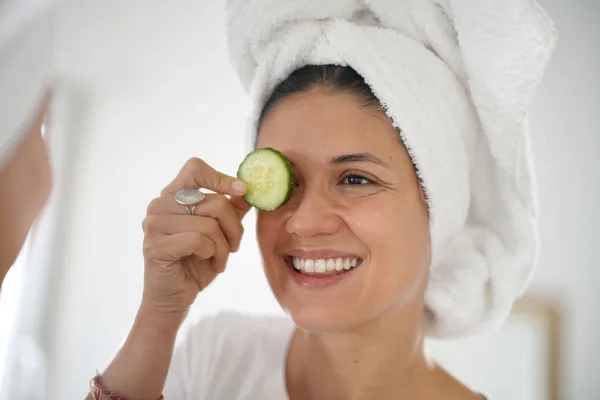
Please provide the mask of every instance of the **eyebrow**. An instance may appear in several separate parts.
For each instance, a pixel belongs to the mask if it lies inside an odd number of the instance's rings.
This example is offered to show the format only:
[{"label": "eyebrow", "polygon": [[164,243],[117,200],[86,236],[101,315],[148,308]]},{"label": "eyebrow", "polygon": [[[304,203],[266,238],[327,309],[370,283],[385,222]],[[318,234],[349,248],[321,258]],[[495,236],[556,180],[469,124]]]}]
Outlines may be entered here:
[{"label": "eyebrow", "polygon": [[389,165],[382,160],[372,154],[367,152],[368,153],[364,153],[344,154],[330,159],[329,164],[342,164],[356,162],[369,162],[377,164],[385,167],[390,169]]}]

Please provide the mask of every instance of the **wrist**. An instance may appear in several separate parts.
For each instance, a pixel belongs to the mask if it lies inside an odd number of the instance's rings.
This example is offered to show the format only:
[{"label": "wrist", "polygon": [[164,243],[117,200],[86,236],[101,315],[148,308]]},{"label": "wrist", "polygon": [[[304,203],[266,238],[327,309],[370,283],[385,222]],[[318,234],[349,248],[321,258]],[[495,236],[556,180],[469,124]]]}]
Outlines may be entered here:
[{"label": "wrist", "polygon": [[175,328],[175,331],[180,327],[187,315],[190,307],[178,307],[156,302],[148,299],[143,299],[136,317],[136,325],[144,325],[159,326],[167,328]]},{"label": "wrist", "polygon": [[[93,400],[104,400],[102,399],[111,400],[128,400],[128,398],[120,395],[114,392],[107,390],[101,382],[101,378],[98,374],[90,380],[90,390],[89,394],[86,398],[86,400],[90,399]],[[160,395],[160,397],[154,397],[151,399],[164,400],[164,396]]]},{"label": "wrist", "polygon": [[195,300],[198,293],[196,292],[193,296],[191,291],[184,290],[172,291],[166,291],[163,289],[157,288],[153,285],[149,283],[145,283],[142,295],[141,307],[153,313],[167,317],[187,315],[189,309]]},{"label": "wrist", "polygon": [[144,399],[157,399],[162,392],[173,352],[178,331],[187,313],[165,313],[161,308],[157,308],[151,303],[142,302],[130,331],[125,342],[107,369],[101,375],[100,380],[105,389],[111,391],[127,398]]}]

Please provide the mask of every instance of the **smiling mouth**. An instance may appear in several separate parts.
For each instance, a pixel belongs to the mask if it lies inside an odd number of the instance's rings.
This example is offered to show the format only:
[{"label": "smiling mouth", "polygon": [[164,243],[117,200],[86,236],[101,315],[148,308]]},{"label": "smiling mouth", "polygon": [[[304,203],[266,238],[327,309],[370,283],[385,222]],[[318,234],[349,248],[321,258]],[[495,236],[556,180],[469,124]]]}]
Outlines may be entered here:
[{"label": "smiling mouth", "polygon": [[363,260],[359,258],[348,257],[344,258],[306,258],[287,256],[284,259],[286,264],[292,268],[299,274],[308,275],[315,277],[323,277],[343,274],[353,270],[361,265]]}]

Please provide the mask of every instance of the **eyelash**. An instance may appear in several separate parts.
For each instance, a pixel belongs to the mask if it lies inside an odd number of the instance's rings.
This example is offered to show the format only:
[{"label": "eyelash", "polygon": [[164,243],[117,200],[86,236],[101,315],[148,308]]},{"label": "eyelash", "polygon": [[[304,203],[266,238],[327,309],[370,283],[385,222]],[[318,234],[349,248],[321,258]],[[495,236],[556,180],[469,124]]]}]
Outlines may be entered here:
[{"label": "eyelash", "polygon": [[359,186],[370,185],[374,185],[375,183],[374,181],[364,176],[355,173],[349,172],[347,172],[343,174],[342,181],[343,182],[347,181],[350,178],[358,178],[359,180],[365,182],[363,183],[355,184],[347,183],[342,183],[349,186]]},{"label": "eyelash", "polygon": [[[376,183],[375,181],[364,176],[356,173],[350,172],[345,172],[342,176],[341,182],[340,183],[344,185],[351,186],[375,185]],[[357,178],[362,181],[365,183],[358,184],[344,183],[350,178]],[[300,183],[296,180],[294,183],[295,188],[296,187],[300,187]]]}]

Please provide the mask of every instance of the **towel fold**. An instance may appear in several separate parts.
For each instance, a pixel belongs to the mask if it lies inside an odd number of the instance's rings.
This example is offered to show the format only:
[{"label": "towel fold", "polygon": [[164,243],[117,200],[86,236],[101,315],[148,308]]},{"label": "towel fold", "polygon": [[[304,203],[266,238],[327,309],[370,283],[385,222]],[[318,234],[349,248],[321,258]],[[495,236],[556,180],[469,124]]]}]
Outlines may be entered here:
[{"label": "towel fold", "polygon": [[556,42],[556,33],[550,20],[534,0],[229,0],[227,4],[228,40],[232,61],[242,83],[252,100],[250,123],[251,136],[255,136],[261,109],[275,87],[294,71],[306,65],[334,64],[351,66],[365,79],[398,129],[422,180],[429,204],[432,264],[425,303],[431,314],[427,334],[433,337],[461,336],[498,326],[509,313],[515,300],[528,285],[535,267],[537,253],[535,176],[533,170],[527,116],[538,85]]}]

